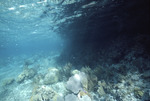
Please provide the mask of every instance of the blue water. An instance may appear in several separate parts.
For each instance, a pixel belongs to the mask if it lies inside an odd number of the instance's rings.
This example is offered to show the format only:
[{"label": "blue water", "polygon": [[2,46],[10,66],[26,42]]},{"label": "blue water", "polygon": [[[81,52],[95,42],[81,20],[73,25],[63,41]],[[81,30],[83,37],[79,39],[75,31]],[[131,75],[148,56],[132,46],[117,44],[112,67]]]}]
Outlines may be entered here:
[{"label": "blue water", "polygon": [[[51,31],[51,26],[58,27],[51,23],[52,22],[54,18],[49,17],[41,18],[40,17],[46,8],[45,6],[49,4],[48,3],[43,1],[32,1],[32,2],[28,0],[29,1],[15,1],[15,0],[11,2],[7,1],[3,1],[1,0],[0,6],[1,5],[0,10],[1,8],[0,15],[0,32],[1,30],[0,39],[1,37],[0,44],[0,54],[1,58],[4,56],[26,54],[31,54],[36,53],[40,51],[61,51],[63,47],[64,43],[63,41],[57,33],[52,30]],[[57,10],[56,12],[55,9],[53,11],[57,13]],[[53,6],[54,8],[56,7],[54,6]]]},{"label": "blue water", "polygon": [[[35,95],[39,93],[38,97],[42,96],[43,98],[38,98],[42,101],[52,101],[49,92],[53,89],[58,95],[59,100],[55,101],[70,101],[71,97],[75,101],[106,101],[104,100],[113,101],[144,101],[143,99],[149,100],[150,98],[149,84],[150,62],[149,45],[150,41],[149,30],[149,0],[141,1],[119,0],[0,0],[0,101],[37,101]],[[83,92],[87,96],[81,97]],[[44,100],[45,96],[48,96],[48,100]],[[53,83],[49,83],[52,79]],[[36,94],[36,90],[39,90]],[[42,95],[47,93],[48,95]],[[83,82],[88,84],[83,84]]]}]

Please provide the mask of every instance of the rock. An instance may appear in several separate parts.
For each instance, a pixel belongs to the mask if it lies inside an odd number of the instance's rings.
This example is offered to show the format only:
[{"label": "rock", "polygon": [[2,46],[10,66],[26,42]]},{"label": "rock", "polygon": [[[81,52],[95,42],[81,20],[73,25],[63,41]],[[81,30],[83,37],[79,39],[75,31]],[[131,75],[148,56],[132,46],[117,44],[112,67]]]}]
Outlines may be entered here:
[{"label": "rock", "polygon": [[52,84],[58,82],[60,77],[59,72],[59,70],[55,68],[49,68],[49,72],[45,75],[44,80],[44,84],[49,85],[47,84]]},{"label": "rock", "polygon": [[66,95],[67,91],[68,92],[63,82],[60,82],[56,83],[52,85],[51,84],[52,89],[56,91],[59,95],[63,96]]},{"label": "rock", "polygon": [[17,77],[16,82],[20,83],[24,81],[26,76],[24,73],[22,73]]},{"label": "rock", "polygon": [[16,81],[19,83],[23,82],[25,79],[30,79],[34,77],[36,73],[36,71],[32,68],[25,68],[23,72],[17,77]]},{"label": "rock", "polygon": [[65,101],[79,101],[77,96],[73,94],[69,94],[65,96]]},{"label": "rock", "polygon": [[8,78],[10,79],[5,79],[2,84],[4,86],[6,86],[11,84],[15,81],[14,80],[13,78]]},{"label": "rock", "polygon": [[24,75],[25,73],[26,78],[30,79],[34,77],[36,73],[34,69],[33,68],[29,68],[31,69],[25,70]]},{"label": "rock", "polygon": [[41,74],[36,75],[33,79],[33,83],[36,85],[41,84],[43,84],[43,82],[44,76]]},{"label": "rock", "polygon": [[42,86],[44,85],[37,87],[36,87],[33,89],[31,99],[30,97],[30,101],[57,101],[57,99],[59,96],[53,89],[47,86]]}]

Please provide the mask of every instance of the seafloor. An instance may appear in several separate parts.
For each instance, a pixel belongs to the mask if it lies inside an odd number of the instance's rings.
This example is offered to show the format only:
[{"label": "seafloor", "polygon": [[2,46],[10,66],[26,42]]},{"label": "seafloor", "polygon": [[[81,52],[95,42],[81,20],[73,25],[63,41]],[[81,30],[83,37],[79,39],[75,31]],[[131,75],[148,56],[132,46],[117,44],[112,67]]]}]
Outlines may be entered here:
[{"label": "seafloor", "polygon": [[[5,59],[0,59],[0,83],[1,81],[0,88],[0,101],[150,101],[150,58],[148,54],[144,49],[144,45],[140,43],[143,39],[136,37],[137,42],[130,47],[125,45],[122,38],[117,41],[112,42],[111,46],[105,48],[100,51],[98,56],[99,60],[96,65],[91,66],[87,65],[81,67],[77,67],[68,61],[65,65],[57,65],[57,58],[59,57],[59,53],[48,53],[46,54],[43,52],[33,55],[28,56],[28,55],[13,56]],[[89,62],[93,62],[91,59]],[[123,41],[118,42],[119,40]]]}]

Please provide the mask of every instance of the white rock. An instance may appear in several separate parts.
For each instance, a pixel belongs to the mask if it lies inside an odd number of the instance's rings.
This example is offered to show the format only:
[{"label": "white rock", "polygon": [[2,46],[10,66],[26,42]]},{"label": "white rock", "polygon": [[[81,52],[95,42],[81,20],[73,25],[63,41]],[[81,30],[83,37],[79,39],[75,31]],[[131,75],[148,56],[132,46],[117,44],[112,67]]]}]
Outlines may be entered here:
[{"label": "white rock", "polygon": [[[78,97],[73,94],[69,94],[65,96],[65,101],[79,101],[78,98]],[[85,99],[85,101],[86,101],[86,100]]]}]

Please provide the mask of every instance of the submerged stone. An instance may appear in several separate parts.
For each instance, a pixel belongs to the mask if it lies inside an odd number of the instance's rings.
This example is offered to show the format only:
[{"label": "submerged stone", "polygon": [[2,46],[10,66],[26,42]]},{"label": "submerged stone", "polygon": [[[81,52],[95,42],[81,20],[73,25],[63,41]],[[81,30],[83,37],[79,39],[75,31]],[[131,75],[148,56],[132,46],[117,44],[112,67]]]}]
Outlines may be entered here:
[{"label": "submerged stone", "polygon": [[68,92],[63,82],[60,82],[56,83],[52,85],[51,84],[52,89],[56,91],[59,95],[63,96],[66,95],[67,91]]},{"label": "submerged stone", "polygon": [[58,69],[54,68],[49,68],[49,72],[45,75],[44,80],[44,84],[48,85],[49,84],[57,83],[58,82],[60,78],[60,74]]},{"label": "submerged stone", "polygon": [[51,88],[47,86],[42,85],[44,86],[39,86],[34,88],[32,92],[32,97],[31,95],[30,101],[58,101],[57,98],[61,99],[60,98],[59,95]]},{"label": "submerged stone", "polygon": [[23,82],[25,79],[30,79],[34,77],[36,73],[36,71],[32,68],[25,68],[23,72],[17,77],[16,81],[19,83]]},{"label": "submerged stone", "polygon": [[24,81],[26,76],[24,75],[26,74],[22,73],[17,77],[16,82],[20,83]]},{"label": "submerged stone", "polygon": [[11,84],[15,81],[14,80],[13,78],[8,78],[10,79],[5,79],[2,84],[4,86],[6,86]]},{"label": "submerged stone", "polygon": [[36,84],[43,84],[43,80],[44,76],[41,74],[36,75],[33,79],[33,83]]}]

